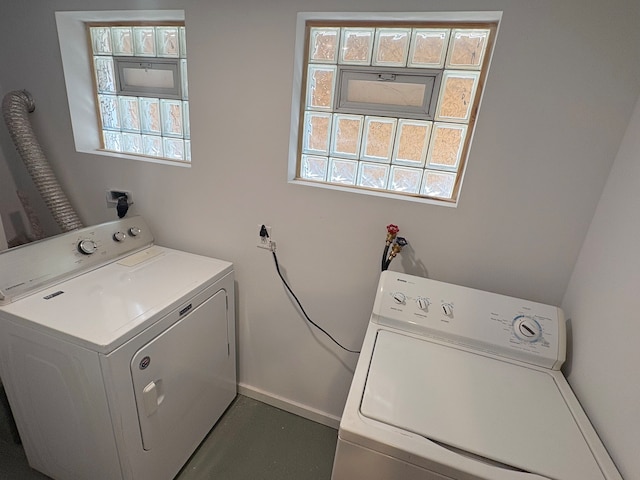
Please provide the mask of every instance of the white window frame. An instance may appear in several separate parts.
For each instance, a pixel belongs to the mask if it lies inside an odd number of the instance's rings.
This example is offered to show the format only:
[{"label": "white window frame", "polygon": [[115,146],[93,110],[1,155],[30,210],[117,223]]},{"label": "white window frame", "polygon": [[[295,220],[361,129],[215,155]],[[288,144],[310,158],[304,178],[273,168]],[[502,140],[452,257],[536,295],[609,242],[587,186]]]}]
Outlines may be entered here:
[{"label": "white window frame", "polygon": [[140,156],[124,153],[101,150],[101,131],[96,117],[98,110],[93,86],[91,53],[87,47],[86,22],[101,22],[138,21],[142,22],[179,21],[184,22],[185,18],[184,10],[129,10],[117,11],[85,11],[55,12],[60,47],[74,140],[76,151],[84,153],[183,167],[190,167],[192,163],[167,160],[160,158]]},{"label": "white window frame", "polygon": [[[497,36],[502,16],[502,11],[482,11],[478,12],[301,12],[297,14],[296,33],[296,41],[294,51],[294,68],[289,146],[288,169],[288,183],[389,198],[442,206],[455,207],[459,204],[466,168],[459,174],[459,185],[458,194],[455,201],[445,201],[429,198],[404,195],[391,192],[361,189],[340,186],[335,184],[307,181],[303,179],[296,178],[299,152],[299,145],[301,105],[301,93],[305,87],[303,83],[306,53],[306,23],[313,20],[330,22],[351,21],[374,22],[378,21],[399,22],[476,22],[480,23],[497,22],[496,35]],[[477,106],[480,110],[482,98],[481,91]],[[487,75],[490,68],[491,57],[487,63]],[[474,136],[472,131],[466,134]]]}]

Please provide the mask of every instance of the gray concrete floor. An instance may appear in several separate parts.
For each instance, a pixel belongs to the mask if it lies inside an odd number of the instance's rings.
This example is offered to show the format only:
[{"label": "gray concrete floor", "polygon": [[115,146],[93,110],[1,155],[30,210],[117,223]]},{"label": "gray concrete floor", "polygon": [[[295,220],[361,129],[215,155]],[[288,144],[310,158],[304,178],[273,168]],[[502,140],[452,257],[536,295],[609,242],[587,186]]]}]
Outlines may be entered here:
[{"label": "gray concrete floor", "polygon": [[[337,437],[336,430],[243,396],[239,395],[178,475],[175,480],[330,480]],[[29,467],[22,448],[4,435],[0,437],[0,480],[45,480],[49,478]]]},{"label": "gray concrete floor", "polygon": [[238,396],[232,405],[176,478],[176,480],[203,480],[207,479],[230,480],[330,480],[337,438],[337,430],[300,417],[243,396]]}]

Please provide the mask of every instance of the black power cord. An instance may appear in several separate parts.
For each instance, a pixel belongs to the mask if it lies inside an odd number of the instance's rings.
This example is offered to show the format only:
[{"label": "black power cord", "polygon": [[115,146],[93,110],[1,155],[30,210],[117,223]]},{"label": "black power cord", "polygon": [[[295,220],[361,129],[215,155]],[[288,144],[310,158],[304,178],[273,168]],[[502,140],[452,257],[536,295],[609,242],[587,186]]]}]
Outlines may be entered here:
[{"label": "black power cord", "polygon": [[[280,270],[279,264],[273,243],[272,242],[270,249],[272,253],[277,273],[289,293],[296,302],[300,310],[308,322],[323,333],[339,347],[347,352],[359,354],[360,351],[350,349],[344,346],[339,342],[329,333],[324,329],[312,320],[306,312],[300,301],[291,288],[285,279]],[[268,233],[266,227],[263,225],[260,231],[260,236],[264,237],[268,237]]]},{"label": "black power cord", "polygon": [[117,214],[119,218],[123,218],[126,214],[129,208],[128,200],[128,196],[125,194],[119,197],[118,196],[116,208],[117,210]]},{"label": "black power cord", "polygon": [[330,339],[338,346],[347,352],[359,354],[361,352],[354,350],[348,348],[344,346],[339,342],[330,334],[324,329],[313,321],[308,315],[302,305],[300,301],[295,294],[284,278],[280,271],[279,265],[276,253],[272,249],[272,253],[278,275],[288,291],[294,299],[304,316],[306,320],[323,333]]}]

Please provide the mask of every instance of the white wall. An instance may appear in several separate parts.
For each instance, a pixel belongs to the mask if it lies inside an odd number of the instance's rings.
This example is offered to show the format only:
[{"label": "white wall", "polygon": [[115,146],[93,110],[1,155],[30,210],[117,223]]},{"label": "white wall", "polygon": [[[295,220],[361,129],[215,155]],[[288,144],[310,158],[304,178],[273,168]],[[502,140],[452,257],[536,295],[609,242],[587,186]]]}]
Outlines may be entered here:
[{"label": "white wall", "polygon": [[613,166],[586,238],[562,304],[571,325],[573,345],[568,379],[626,480],[640,479],[640,458],[637,453],[640,442],[640,383],[638,379],[640,356],[637,340],[640,336],[640,305],[638,295],[640,288],[640,105],[639,101]]},{"label": "white wall", "polygon": [[[15,236],[15,232],[9,218],[10,213],[16,210],[20,205],[16,193],[16,185],[5,158],[2,145],[0,143],[0,251],[7,249],[7,239],[11,240]],[[0,92],[4,91],[0,84]]]},{"label": "white wall", "polygon": [[[0,83],[7,89],[28,88],[38,104],[33,123],[66,190],[87,224],[115,218],[115,211],[105,208],[104,191],[111,186],[132,191],[136,202],[132,213],[142,213],[153,227],[159,243],[234,261],[237,275],[240,382],[244,385],[335,418],[340,416],[356,357],[338,350],[304,323],[276,277],[270,253],[255,247],[258,223],[271,224],[283,269],[312,317],[350,347],[359,347],[371,309],[387,223],[397,223],[412,245],[391,268],[488,290],[559,304],[640,89],[639,17],[635,0],[616,0],[612,2],[497,0],[323,0],[236,1],[172,0],[137,0],[136,8],[185,8],[188,38],[193,166],[187,169],[75,153],[54,21],[54,10],[123,9],[133,5],[128,1],[33,0],[29,2],[4,2],[0,19],[0,42],[13,48],[0,51]],[[287,184],[287,154],[296,12],[320,9],[331,11],[504,10],[504,14],[458,209],[454,209]]]},{"label": "white wall", "polygon": [[[7,248],[7,239],[10,239],[16,235],[10,221],[9,214],[19,206],[19,201],[16,206],[17,198],[15,194],[16,188],[13,178],[9,171],[2,149],[0,147],[0,251]],[[4,225],[6,222],[6,228]]]}]

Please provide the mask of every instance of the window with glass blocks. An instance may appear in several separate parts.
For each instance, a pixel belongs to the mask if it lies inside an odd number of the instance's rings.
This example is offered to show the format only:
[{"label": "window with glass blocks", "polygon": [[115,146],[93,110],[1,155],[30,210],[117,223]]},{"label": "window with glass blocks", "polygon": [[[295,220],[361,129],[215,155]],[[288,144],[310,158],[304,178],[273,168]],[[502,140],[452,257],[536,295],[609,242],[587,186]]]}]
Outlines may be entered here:
[{"label": "window with glass blocks", "polygon": [[102,134],[102,149],[109,151],[152,157],[181,162],[191,162],[188,90],[185,27],[182,23],[170,22],[166,24],[88,24],[88,34],[93,56],[93,66],[99,123]]},{"label": "window with glass blocks", "polygon": [[390,24],[334,23],[307,21],[305,59],[302,84],[296,179],[434,200],[438,202],[456,202],[460,186],[497,25],[493,23]]}]

